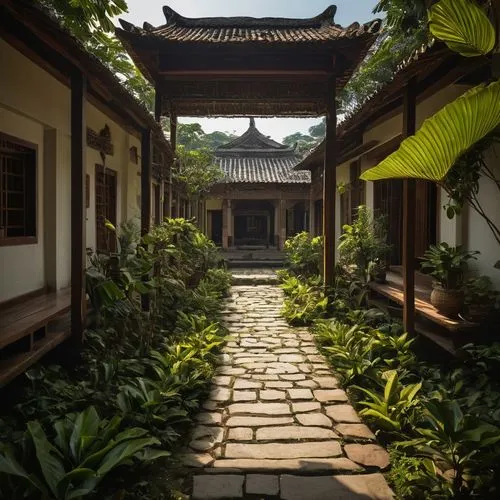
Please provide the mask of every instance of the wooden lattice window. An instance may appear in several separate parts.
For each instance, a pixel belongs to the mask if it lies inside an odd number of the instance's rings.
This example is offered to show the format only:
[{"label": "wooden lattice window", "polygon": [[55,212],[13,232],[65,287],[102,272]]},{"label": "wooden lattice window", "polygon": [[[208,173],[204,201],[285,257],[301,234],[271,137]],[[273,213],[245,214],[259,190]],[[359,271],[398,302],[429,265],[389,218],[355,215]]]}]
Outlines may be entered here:
[{"label": "wooden lattice window", "polygon": [[37,242],[37,150],[36,146],[5,134],[0,134],[0,245],[6,246],[24,244],[32,244]]},{"label": "wooden lattice window", "polygon": [[96,214],[96,250],[99,252],[116,252],[116,237],[114,233],[107,228],[105,224],[107,220],[116,226],[117,198],[117,191],[116,172],[100,165],[96,165],[95,176],[95,192]]}]

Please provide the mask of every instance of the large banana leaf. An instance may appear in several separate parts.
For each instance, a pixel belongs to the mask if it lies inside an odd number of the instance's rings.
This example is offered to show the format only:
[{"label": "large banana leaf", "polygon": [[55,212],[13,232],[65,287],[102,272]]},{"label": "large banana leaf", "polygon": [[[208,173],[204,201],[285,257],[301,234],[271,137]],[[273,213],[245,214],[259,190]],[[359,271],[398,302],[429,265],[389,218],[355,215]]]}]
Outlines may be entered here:
[{"label": "large banana leaf", "polygon": [[472,0],[441,0],[432,6],[429,12],[429,29],[435,37],[445,42],[450,49],[466,57],[473,57],[487,54],[493,50],[496,40],[494,27],[487,17],[484,11]]},{"label": "large banana leaf", "polygon": [[404,140],[397,151],[393,153],[376,166],[368,170],[361,175],[361,179],[368,181],[392,178],[410,178],[425,179],[437,182],[441,181],[460,156],[488,134],[500,125],[500,80],[488,85],[482,85],[475,87],[447,105],[434,115],[426,120],[416,134]]}]

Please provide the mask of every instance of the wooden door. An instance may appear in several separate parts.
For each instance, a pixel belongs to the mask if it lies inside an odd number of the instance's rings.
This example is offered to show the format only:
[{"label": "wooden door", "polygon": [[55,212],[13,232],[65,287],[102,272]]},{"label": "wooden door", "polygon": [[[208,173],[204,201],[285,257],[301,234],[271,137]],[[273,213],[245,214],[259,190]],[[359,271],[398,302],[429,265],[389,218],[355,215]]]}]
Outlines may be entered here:
[{"label": "wooden door", "polygon": [[222,245],[222,235],[223,221],[222,210],[210,210],[211,220],[211,238],[214,242],[214,243],[218,245]]},{"label": "wooden door", "polygon": [[96,214],[96,250],[100,252],[116,252],[116,235],[105,226],[106,220],[110,221],[115,227],[117,222],[116,217],[117,186],[116,177],[116,172],[100,165],[96,165],[95,176]]}]

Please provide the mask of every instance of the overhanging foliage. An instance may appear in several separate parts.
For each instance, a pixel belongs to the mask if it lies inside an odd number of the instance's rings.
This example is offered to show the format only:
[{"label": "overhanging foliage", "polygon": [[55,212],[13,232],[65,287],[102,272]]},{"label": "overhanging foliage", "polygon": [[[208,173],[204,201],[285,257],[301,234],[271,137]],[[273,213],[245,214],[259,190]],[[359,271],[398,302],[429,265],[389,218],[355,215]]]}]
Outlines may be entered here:
[{"label": "overhanging foliage", "polygon": [[399,149],[376,166],[362,174],[361,179],[368,181],[392,178],[416,178],[439,182],[443,180],[449,170],[453,166],[460,156],[500,125],[500,81],[496,81],[488,85],[477,86],[446,106],[425,122],[415,135],[404,140]]},{"label": "overhanging foliage", "polygon": [[485,55],[491,52],[495,45],[495,29],[482,9],[471,0],[442,0],[430,8],[429,15],[429,30],[437,38],[445,42],[450,49],[466,57],[471,57]]}]

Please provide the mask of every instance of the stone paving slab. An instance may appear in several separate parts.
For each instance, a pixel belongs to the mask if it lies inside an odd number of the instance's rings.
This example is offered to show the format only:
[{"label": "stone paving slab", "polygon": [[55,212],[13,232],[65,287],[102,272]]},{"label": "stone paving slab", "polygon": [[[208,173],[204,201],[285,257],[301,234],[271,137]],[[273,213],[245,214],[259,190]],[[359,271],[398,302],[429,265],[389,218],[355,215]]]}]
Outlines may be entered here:
[{"label": "stone paving slab", "polygon": [[250,283],[232,287],[232,294],[227,301],[224,317],[231,337],[221,355],[209,396],[196,420],[197,424],[187,442],[183,463],[193,471],[193,499],[228,498],[324,499],[329,498],[362,499],[380,499],[393,498],[382,474],[374,472],[388,468],[388,453],[376,443],[374,434],[362,423],[336,378],[315,346],[313,336],[306,328],[291,327],[279,316],[283,298],[282,291],[275,285]]}]

